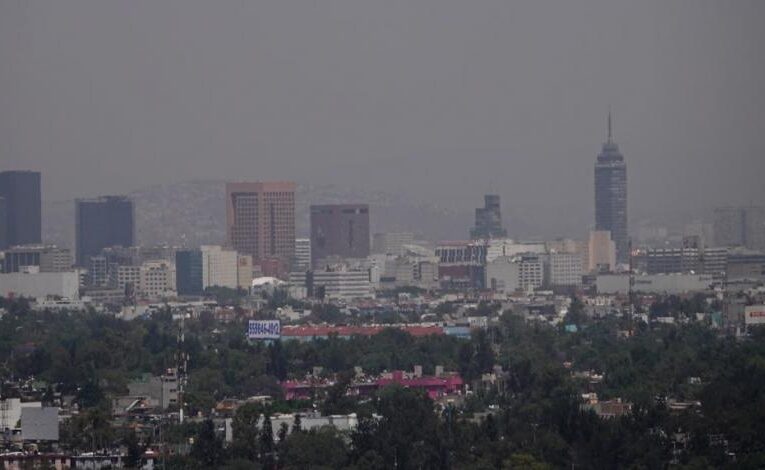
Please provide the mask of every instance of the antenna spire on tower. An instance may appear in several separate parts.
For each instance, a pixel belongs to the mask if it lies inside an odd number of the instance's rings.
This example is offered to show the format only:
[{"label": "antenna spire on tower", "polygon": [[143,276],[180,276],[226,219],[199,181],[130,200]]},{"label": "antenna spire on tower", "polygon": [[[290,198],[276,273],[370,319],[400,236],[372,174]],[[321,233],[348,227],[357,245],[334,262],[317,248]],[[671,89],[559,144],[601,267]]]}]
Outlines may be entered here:
[{"label": "antenna spire on tower", "polygon": [[607,142],[610,143],[614,142],[613,141],[612,136],[612,116],[610,107],[609,105],[608,117],[608,121],[607,125],[608,129],[608,138]]}]

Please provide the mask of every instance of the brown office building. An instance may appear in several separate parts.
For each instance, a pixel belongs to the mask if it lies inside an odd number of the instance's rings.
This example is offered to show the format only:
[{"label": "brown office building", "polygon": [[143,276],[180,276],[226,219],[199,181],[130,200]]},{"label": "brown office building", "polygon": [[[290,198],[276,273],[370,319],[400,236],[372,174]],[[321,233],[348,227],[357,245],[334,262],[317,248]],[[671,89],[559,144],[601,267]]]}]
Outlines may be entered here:
[{"label": "brown office building", "polygon": [[231,247],[243,254],[252,255],[255,264],[260,266],[264,274],[281,276],[286,275],[294,254],[295,236],[295,182],[236,182],[226,184],[227,195],[226,200],[228,242]]},{"label": "brown office building", "polygon": [[338,204],[336,205],[312,205],[310,209],[311,241],[311,254],[312,262],[315,269],[317,262],[328,257],[351,258],[364,258],[370,255],[370,246],[369,209],[367,204]]}]

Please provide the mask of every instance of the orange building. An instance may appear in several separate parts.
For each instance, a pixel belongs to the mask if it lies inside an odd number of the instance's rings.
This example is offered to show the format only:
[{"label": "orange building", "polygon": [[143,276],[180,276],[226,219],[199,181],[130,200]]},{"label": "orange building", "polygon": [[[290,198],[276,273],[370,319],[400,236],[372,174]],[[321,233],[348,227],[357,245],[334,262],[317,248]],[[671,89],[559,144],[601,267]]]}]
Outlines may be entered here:
[{"label": "orange building", "polygon": [[226,185],[226,207],[228,244],[240,253],[253,256],[253,265],[260,266],[264,275],[283,277],[288,271],[294,254],[295,236],[295,192],[296,184],[292,182],[233,182]]}]

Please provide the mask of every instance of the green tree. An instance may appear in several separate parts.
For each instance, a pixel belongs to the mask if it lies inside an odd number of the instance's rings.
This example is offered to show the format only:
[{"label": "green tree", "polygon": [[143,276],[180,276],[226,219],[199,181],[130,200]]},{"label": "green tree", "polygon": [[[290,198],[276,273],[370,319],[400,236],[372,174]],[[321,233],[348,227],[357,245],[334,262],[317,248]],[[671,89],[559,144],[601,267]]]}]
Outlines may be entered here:
[{"label": "green tree", "polygon": [[348,450],[342,438],[333,427],[325,427],[318,430],[290,434],[284,444],[281,456],[281,462],[286,469],[334,469],[344,467],[347,461]]},{"label": "green tree", "polygon": [[294,418],[292,429],[292,433],[295,433],[302,432],[301,417],[300,413],[295,413]]},{"label": "green tree", "polygon": [[336,383],[330,387],[323,402],[321,410],[323,415],[345,414],[351,411],[354,404],[353,400],[346,396],[347,391],[353,377],[353,371],[346,371],[338,375]]},{"label": "green tree", "polygon": [[276,377],[283,381],[287,375],[287,358],[284,350],[281,341],[277,340],[269,346],[268,353],[269,351],[269,360],[267,368],[267,373]]},{"label": "green tree", "polygon": [[504,462],[502,466],[503,470],[547,470],[553,468],[543,462],[539,462],[533,455],[522,453],[515,453],[508,460]]},{"label": "green tree", "polygon": [[124,440],[124,444],[127,450],[124,462],[125,467],[131,469],[140,467],[142,463],[142,457],[145,449],[140,445],[136,432],[131,430],[125,438]]},{"label": "green tree", "polygon": [[263,423],[259,439],[260,460],[266,470],[274,468],[275,456],[275,448],[273,434],[273,430],[270,416],[266,414],[263,418]]},{"label": "green tree", "polygon": [[397,386],[391,386],[380,391],[376,403],[376,408],[381,418],[376,422],[362,420],[352,438],[356,455],[360,457],[372,451],[383,457],[384,461],[391,462],[399,468],[441,468],[444,463],[442,459],[439,420],[434,411],[432,401],[419,392]]},{"label": "green tree", "polygon": [[221,439],[218,437],[212,420],[206,419],[202,424],[196,439],[193,444],[191,451],[191,456],[199,463],[208,468],[213,468],[219,465],[223,461],[224,453],[223,445]]},{"label": "green tree", "polygon": [[235,456],[253,461],[257,461],[258,437],[258,422],[263,411],[262,407],[255,404],[250,403],[242,405],[238,408],[232,422],[233,439],[232,446],[232,451]]},{"label": "green tree", "polygon": [[587,319],[585,312],[584,305],[580,298],[575,295],[572,295],[569,307],[564,322],[567,324],[581,325],[585,323]]}]

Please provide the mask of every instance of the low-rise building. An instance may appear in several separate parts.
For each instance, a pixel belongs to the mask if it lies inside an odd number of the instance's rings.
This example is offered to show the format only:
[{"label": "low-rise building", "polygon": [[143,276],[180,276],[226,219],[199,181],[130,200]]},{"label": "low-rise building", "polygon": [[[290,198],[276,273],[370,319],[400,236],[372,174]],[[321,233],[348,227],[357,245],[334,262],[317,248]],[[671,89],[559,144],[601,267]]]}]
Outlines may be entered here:
[{"label": "low-rise building", "polygon": [[[656,275],[638,275],[633,277],[632,292],[678,294],[692,292],[698,292],[710,290],[715,281],[713,275],[687,274],[660,274]],[[603,274],[596,277],[596,287],[598,294],[627,294],[630,290],[630,276],[626,274]]]},{"label": "low-rise building", "polygon": [[543,285],[544,281],[544,255],[540,255],[535,253],[525,253],[518,256],[517,261],[519,265],[519,280],[520,288],[526,291],[537,289]]},{"label": "low-rise building", "polygon": [[303,275],[296,273],[290,273],[290,283],[297,288],[305,286],[309,297],[342,300],[348,300],[368,298],[374,298],[368,270],[354,270],[342,268],[337,269],[309,272]]},{"label": "low-rise building", "polygon": [[582,258],[580,254],[576,253],[553,252],[548,255],[547,272],[547,283],[551,286],[559,287],[580,286],[582,283],[582,276],[583,272],[582,265]]},{"label": "low-rise building", "polygon": [[485,273],[486,278],[485,283],[486,288],[499,293],[511,293],[517,290],[520,286],[520,266],[511,256],[500,256],[487,263]]},{"label": "low-rise building", "polygon": [[24,245],[10,248],[0,252],[0,271],[4,273],[10,273],[23,271],[27,267],[34,266],[39,268],[39,272],[58,272],[71,271],[73,263],[72,255],[69,249],[61,248],[51,245]]},{"label": "low-rise building", "polygon": [[471,241],[450,241],[440,242],[436,248],[435,253],[438,263],[439,282],[443,288],[456,289],[479,289],[484,288],[485,274],[485,266],[487,258],[487,244],[485,240],[475,240]]},{"label": "low-rise building", "polygon": [[32,298],[59,297],[70,299],[79,299],[79,275],[78,271],[60,272],[48,272],[30,271],[26,272],[0,273],[0,296],[8,297],[12,296]]},{"label": "low-rise building", "polygon": [[144,262],[140,267],[140,273],[139,290],[141,297],[149,299],[159,299],[175,297],[177,295],[175,290],[176,284],[176,276],[175,265],[168,261],[160,260]]},{"label": "low-rise building", "polygon": [[590,395],[594,395],[594,399],[591,398],[588,402],[582,405],[582,409],[594,411],[599,418],[606,419],[617,418],[629,414],[632,409],[632,404],[628,402],[624,402],[619,398],[606,401],[598,401],[596,394],[587,394]]},{"label": "low-rise building", "polygon": [[410,245],[414,243],[414,235],[410,232],[388,232],[386,233],[377,233],[373,235],[372,252],[378,254],[388,254],[396,256],[404,254],[404,245]]},{"label": "low-rise building", "polygon": [[311,261],[311,242],[310,238],[297,238],[295,241],[295,253],[293,265],[293,272],[304,272],[310,270],[312,266]]},{"label": "low-rise building", "polygon": [[140,378],[128,383],[129,397],[144,398],[148,400],[147,405],[153,408],[167,409],[178,404],[179,395],[178,390],[178,377],[176,369],[168,369],[164,375],[160,376],[153,376],[146,374]]},{"label": "low-rise building", "polygon": [[253,275],[254,269],[252,256],[241,254],[234,250],[227,250],[220,246],[206,245],[201,247],[202,255],[202,282],[203,288],[214,287],[225,287],[233,289],[248,289],[253,279]]}]

